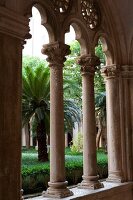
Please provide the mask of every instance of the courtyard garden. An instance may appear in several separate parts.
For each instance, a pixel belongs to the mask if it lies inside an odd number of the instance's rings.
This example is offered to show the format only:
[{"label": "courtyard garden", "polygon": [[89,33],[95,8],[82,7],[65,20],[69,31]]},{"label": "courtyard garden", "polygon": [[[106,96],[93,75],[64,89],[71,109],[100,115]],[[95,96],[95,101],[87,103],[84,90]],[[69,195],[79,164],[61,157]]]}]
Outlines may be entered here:
[{"label": "courtyard garden", "polygon": [[[50,175],[49,177],[50,171],[50,166],[49,162],[44,162],[46,163],[40,162],[38,160],[38,154],[36,150],[32,148],[28,150],[24,148],[22,151],[22,185],[24,190],[24,194],[28,194],[41,192],[47,188]],[[82,178],[83,170],[83,157],[82,153],[73,153],[70,148],[66,148],[65,151],[65,158],[66,178],[69,186],[74,185],[75,185],[81,182]],[[97,152],[97,172],[101,180],[107,177],[108,171],[107,155],[103,149],[99,149]]]},{"label": "courtyard garden", "polygon": [[[38,150],[35,150],[35,148],[22,148],[22,187],[24,191],[24,194],[29,194],[41,192],[47,189],[50,176],[50,171],[49,154],[47,151],[47,136],[49,136],[50,128],[50,77],[48,63],[35,57],[23,57],[23,84],[22,107],[22,112],[23,126],[30,126],[29,131],[36,140],[38,143]],[[80,123],[82,120],[82,80],[80,72],[80,67],[77,63],[76,60],[80,53],[80,44],[76,41],[71,44],[71,55],[68,56],[65,64],[63,73],[64,81],[64,132],[68,133],[68,131],[72,133],[75,123]],[[98,66],[95,76],[95,92],[96,118],[98,129],[96,132],[97,163],[97,173],[100,179],[103,179],[107,177],[108,171],[107,153],[105,149],[106,143],[106,138],[103,143],[102,148],[100,148],[100,137],[106,135],[106,131],[103,130],[106,128],[106,100],[105,85],[102,77],[100,72],[101,66]],[[75,185],[81,182],[83,173],[83,134],[81,134],[77,141],[72,140],[72,145],[68,148],[65,149],[65,162],[66,178],[69,186]],[[101,63],[104,64],[105,60],[104,55],[102,52],[101,44],[100,43],[96,49],[96,54],[100,59]]]}]

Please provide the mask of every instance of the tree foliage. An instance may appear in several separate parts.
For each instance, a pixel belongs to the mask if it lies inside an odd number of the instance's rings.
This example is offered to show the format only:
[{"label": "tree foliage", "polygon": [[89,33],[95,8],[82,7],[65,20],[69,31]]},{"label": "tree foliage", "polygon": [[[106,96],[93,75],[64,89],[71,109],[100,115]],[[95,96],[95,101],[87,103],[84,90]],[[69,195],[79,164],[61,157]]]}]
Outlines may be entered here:
[{"label": "tree foliage", "polygon": [[[48,64],[37,58],[34,58],[24,57],[23,66],[23,73],[22,77],[23,81],[23,85],[22,104],[22,109],[23,125],[31,120],[32,121],[32,125],[34,128],[34,132],[36,132],[38,124],[42,121],[46,124],[45,125],[46,133],[49,133],[49,129],[50,109],[50,74]],[[72,99],[65,99],[64,102],[64,118],[65,130],[69,131],[70,130],[74,127],[74,123],[78,121],[80,121],[80,115],[81,117],[80,109]],[[66,90],[65,87],[68,84],[66,80],[66,84],[64,87],[64,91]]]},{"label": "tree foliage", "polygon": [[[82,80],[80,71],[80,67],[76,62],[76,60],[80,54],[80,46],[78,42],[76,41],[75,41],[70,44],[71,50],[71,55],[68,56],[65,64],[64,73],[64,80],[68,80],[66,87],[66,89],[65,96],[68,98],[73,98],[78,104],[80,107],[82,104]],[[95,52],[96,56],[100,58],[101,65],[99,66],[97,66],[97,68],[94,79],[95,102],[95,104],[96,118],[99,129],[98,128],[97,141],[98,141],[97,144],[99,145],[100,138],[103,128],[104,125],[105,127],[106,115],[106,100],[105,85],[103,77],[102,77],[100,69],[101,69],[104,64],[105,66],[105,56],[102,50],[102,45],[100,41],[99,40],[98,45],[95,49]],[[75,145],[72,146],[75,147]]]},{"label": "tree foliage", "polygon": [[[73,41],[70,45],[71,53],[67,58],[64,69],[64,83],[68,82],[67,83],[65,86],[66,87],[65,94],[64,94],[66,98],[71,98],[78,102],[81,107],[82,87],[82,79],[80,70],[80,66],[77,63],[77,59],[80,54],[80,45],[78,41]],[[97,66],[97,71],[96,71],[94,80],[95,86],[95,93],[104,92],[105,90],[105,86],[103,78],[100,71],[101,67],[105,64],[105,56],[102,50],[102,46],[100,42],[99,41],[98,45],[95,50],[96,56],[98,56],[100,58],[101,64],[100,66]]]},{"label": "tree foliage", "polygon": [[96,71],[94,80],[95,86],[95,92],[96,94],[102,92],[106,91],[105,90],[105,85],[104,80],[101,74],[101,71],[100,71],[103,65],[105,65],[105,55],[102,50],[102,45],[100,41],[99,40],[98,45],[95,49],[95,52],[96,56],[100,58],[100,62],[101,62],[100,66],[97,66],[97,71]]},{"label": "tree foliage", "polygon": [[[22,106],[23,110],[22,112],[23,118],[23,122],[32,119],[34,123],[32,123],[37,125],[33,127],[35,128],[37,127],[38,122],[42,120],[45,121],[45,127],[47,132],[49,132],[49,127],[50,93],[49,69],[47,62],[36,57],[29,57],[27,56],[23,58],[23,93]],[[80,45],[77,41],[73,41],[70,45],[71,50],[71,54],[67,58],[64,68],[63,72],[64,82],[64,114],[65,130],[71,130],[74,126],[74,122],[79,121],[81,114],[80,110],[82,102],[82,80],[80,71],[80,67],[77,63],[77,59],[80,54]],[[101,67],[105,64],[105,56],[102,51],[102,47],[100,41],[95,51],[97,56],[99,57],[102,65],[97,67],[97,71],[95,75],[95,91],[96,101],[97,102],[101,95],[105,93],[105,85],[100,71]],[[98,105],[96,102],[96,108],[100,111],[100,104]],[[101,110],[103,110],[103,107],[101,107]]]},{"label": "tree foliage", "polygon": [[80,66],[77,63],[77,59],[80,54],[80,46],[78,42],[79,41],[73,41],[70,45],[71,53],[68,57],[67,55],[67,60],[66,60],[63,73],[64,75],[64,97],[67,99],[73,99],[73,101],[81,107],[82,86],[82,82],[80,70]]},{"label": "tree foliage", "polygon": [[26,63],[24,62],[23,72],[22,75],[23,84],[22,91],[23,89],[22,98],[22,116],[23,124],[31,122],[31,126],[33,126],[32,131],[36,132],[38,143],[38,160],[44,162],[44,161],[48,161],[48,157],[46,141],[46,135],[49,131],[49,126],[50,106],[50,101],[49,103],[50,95],[50,89],[49,72],[48,68],[43,64],[41,63],[39,59],[34,58],[32,62],[32,59],[29,59],[29,64],[28,66],[28,61],[26,58]]}]

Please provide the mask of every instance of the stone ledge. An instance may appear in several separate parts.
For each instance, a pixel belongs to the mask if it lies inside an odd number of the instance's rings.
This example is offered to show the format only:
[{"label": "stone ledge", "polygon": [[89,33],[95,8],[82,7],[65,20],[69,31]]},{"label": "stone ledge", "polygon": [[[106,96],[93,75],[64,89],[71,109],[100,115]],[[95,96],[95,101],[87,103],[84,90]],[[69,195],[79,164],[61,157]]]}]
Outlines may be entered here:
[{"label": "stone ledge", "polygon": [[[104,188],[98,189],[96,190],[80,189],[76,187],[71,189],[71,190],[74,194],[75,195],[65,198],[62,199],[65,200],[97,200],[104,199],[108,200],[113,199],[111,200],[115,199],[120,200],[118,199],[128,200],[132,200],[133,198],[133,182],[123,183],[115,183],[103,182],[104,186]],[[37,197],[28,199],[29,200],[54,200],[51,198],[47,198],[40,196],[41,197]],[[123,194],[125,194],[127,195],[126,198],[123,198]],[[126,192],[129,191],[129,193]],[[129,195],[129,199],[128,197]]]}]

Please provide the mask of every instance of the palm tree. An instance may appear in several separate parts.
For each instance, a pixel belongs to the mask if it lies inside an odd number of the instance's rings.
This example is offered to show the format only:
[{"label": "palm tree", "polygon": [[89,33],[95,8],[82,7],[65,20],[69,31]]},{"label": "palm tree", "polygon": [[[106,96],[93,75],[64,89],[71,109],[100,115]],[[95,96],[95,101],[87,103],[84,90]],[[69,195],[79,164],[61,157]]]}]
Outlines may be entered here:
[{"label": "palm tree", "polygon": [[73,99],[65,99],[64,102],[64,119],[65,131],[69,132],[70,130],[70,133],[73,128],[74,128],[75,122],[80,122],[81,120],[81,111],[79,107]]},{"label": "palm tree", "polygon": [[36,129],[38,144],[38,160],[43,162],[48,161],[48,157],[46,141],[46,134],[48,133],[50,109],[50,105],[49,101],[50,97],[50,89],[49,72],[47,68],[41,65],[33,69],[30,67],[25,67],[23,73],[22,77],[23,83],[22,105],[22,114],[23,124],[25,124],[30,121],[32,121],[32,123],[36,124]]},{"label": "palm tree", "polygon": [[[24,124],[30,121],[34,124],[34,128],[37,133],[38,147],[38,160],[44,162],[44,161],[48,161],[48,157],[46,141],[46,136],[49,132],[50,118],[50,86],[49,73],[49,69],[41,64],[33,68],[29,67],[24,67],[22,78],[23,80],[23,85],[22,106],[22,112],[23,124]],[[76,105],[74,101],[70,99],[66,100],[64,100],[64,118],[65,130],[71,130],[74,126],[74,122],[76,122],[80,121],[80,116],[81,116],[79,107],[77,106]]]}]

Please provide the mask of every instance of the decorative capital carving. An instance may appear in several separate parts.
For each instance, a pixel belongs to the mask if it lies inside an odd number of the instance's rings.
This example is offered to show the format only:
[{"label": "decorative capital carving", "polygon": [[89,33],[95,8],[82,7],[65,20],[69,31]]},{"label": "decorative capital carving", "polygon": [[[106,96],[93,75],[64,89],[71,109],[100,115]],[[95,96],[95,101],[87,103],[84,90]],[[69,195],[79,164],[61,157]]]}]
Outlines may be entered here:
[{"label": "decorative capital carving", "polygon": [[89,54],[85,54],[87,55],[84,55],[80,57],[79,56],[78,63],[80,66],[81,64],[81,73],[84,74],[88,73],[94,75],[94,74],[96,70],[96,66],[100,65],[100,60],[97,56],[93,56]]},{"label": "decorative capital carving", "polygon": [[118,66],[114,65],[110,65],[110,66],[103,67],[101,70],[101,72],[104,78],[106,79],[115,78],[119,76],[119,71],[120,71]]},{"label": "decorative capital carving", "polygon": [[49,63],[50,67],[53,67],[61,65],[62,67],[64,64],[64,63],[66,60],[65,56],[69,55],[70,53],[70,47],[67,45],[63,43],[59,42],[53,42],[55,43],[51,43],[43,46],[42,52],[43,54],[48,56],[48,58],[46,59]]}]

